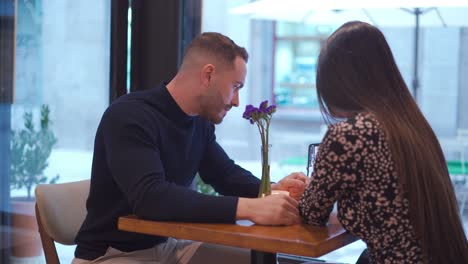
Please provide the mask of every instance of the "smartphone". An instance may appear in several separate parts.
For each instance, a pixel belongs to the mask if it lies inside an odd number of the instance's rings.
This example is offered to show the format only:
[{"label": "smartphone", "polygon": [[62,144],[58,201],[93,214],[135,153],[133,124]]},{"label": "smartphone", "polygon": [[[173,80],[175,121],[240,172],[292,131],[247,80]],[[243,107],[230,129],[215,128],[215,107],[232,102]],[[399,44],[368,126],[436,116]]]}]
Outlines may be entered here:
[{"label": "smartphone", "polygon": [[308,156],[306,172],[307,173],[307,177],[310,177],[313,171],[316,155],[318,151],[320,143],[313,143],[308,145]]}]

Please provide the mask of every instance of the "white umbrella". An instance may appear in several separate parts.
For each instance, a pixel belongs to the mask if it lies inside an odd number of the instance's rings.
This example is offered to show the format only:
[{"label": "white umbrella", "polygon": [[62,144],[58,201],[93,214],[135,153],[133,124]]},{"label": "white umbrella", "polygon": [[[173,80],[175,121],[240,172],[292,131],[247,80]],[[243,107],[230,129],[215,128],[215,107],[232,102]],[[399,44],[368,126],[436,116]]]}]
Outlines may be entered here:
[{"label": "white umbrella", "polygon": [[444,0],[440,1],[432,0],[346,0],[330,0],[326,1],[310,0],[261,0],[253,2],[230,9],[230,13],[246,15],[253,19],[260,19],[284,21],[320,25],[340,25],[346,22],[354,20],[364,21],[379,27],[404,27],[413,26],[415,35],[414,49],[413,76],[413,95],[416,99],[417,90],[419,86],[418,71],[419,30],[421,25],[429,27],[449,26],[452,27],[468,27],[468,0]]}]

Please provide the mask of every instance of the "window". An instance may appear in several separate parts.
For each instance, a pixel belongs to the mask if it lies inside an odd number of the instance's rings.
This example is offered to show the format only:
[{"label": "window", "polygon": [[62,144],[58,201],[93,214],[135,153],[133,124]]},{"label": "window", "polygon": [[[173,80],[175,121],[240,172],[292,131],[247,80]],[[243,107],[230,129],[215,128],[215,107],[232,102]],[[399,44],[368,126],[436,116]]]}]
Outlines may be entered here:
[{"label": "window", "polygon": [[[0,16],[5,17],[5,6],[10,5],[12,12],[14,33],[12,42],[15,48],[7,54],[12,57],[12,64],[1,64],[0,69],[14,69],[12,76],[13,81],[8,88],[12,90],[14,95],[11,103],[1,105],[2,113],[0,130],[1,142],[8,141],[7,144],[0,144],[0,156],[11,162],[4,167],[0,166],[0,179],[10,179],[8,191],[0,193],[2,201],[9,200],[8,205],[1,208],[2,216],[7,211],[13,230],[9,233],[11,243],[17,246],[1,262],[9,263],[15,259],[25,257],[43,259],[41,245],[37,236],[37,227],[30,230],[17,228],[15,220],[36,222],[34,215],[34,188],[39,183],[76,181],[90,177],[94,136],[101,116],[109,101],[110,1],[58,1],[24,0],[10,1],[2,0],[0,4]],[[59,248],[63,262],[71,262],[74,248],[69,249]],[[6,29],[2,27],[2,35]]]},{"label": "window", "polygon": [[274,50],[275,52],[274,69],[274,87],[273,91],[275,102],[280,108],[289,109],[304,109],[317,110],[319,106],[316,96],[315,85],[315,77],[316,65],[319,53],[324,41],[335,28],[331,26],[320,26],[306,25],[280,21],[275,22]]},{"label": "window", "polygon": [[[272,120],[270,133],[271,151],[271,178],[276,181],[291,171],[306,171],[308,144],[321,141],[326,129],[318,107],[315,89],[315,73],[318,54],[326,38],[338,27],[347,21],[358,20],[369,22],[379,27],[388,41],[399,68],[409,88],[413,91],[413,81],[418,78],[417,102],[439,138],[447,159],[456,159],[458,154],[451,148],[457,145],[455,139],[457,128],[468,128],[468,120],[465,115],[468,86],[466,75],[468,54],[468,28],[467,7],[413,8],[396,6],[378,9],[368,8],[364,4],[372,1],[344,1],[346,6],[335,6],[342,1],[284,1],[262,0],[257,1],[241,0],[203,0],[202,31],[218,31],[230,37],[237,43],[247,48],[250,55],[245,88],[240,92],[240,109],[232,109],[221,124],[216,127],[217,140],[237,163],[250,170],[256,175],[260,175],[260,151],[258,131],[241,117],[247,103],[257,105],[264,100],[273,100],[279,107]],[[355,243],[340,257],[330,257],[333,261],[355,262],[364,245]],[[415,20],[418,15],[420,20],[418,43],[415,40]],[[383,3],[374,1],[374,7]],[[320,4],[325,5],[317,12]]]}]

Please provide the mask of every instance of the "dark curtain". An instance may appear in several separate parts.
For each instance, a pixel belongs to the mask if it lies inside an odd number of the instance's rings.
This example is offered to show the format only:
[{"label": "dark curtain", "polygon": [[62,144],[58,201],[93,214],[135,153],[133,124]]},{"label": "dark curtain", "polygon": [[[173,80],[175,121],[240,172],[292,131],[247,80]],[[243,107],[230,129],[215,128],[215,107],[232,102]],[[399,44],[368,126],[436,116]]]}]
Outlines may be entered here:
[{"label": "dark curtain", "polygon": [[127,57],[128,53],[127,51],[128,47],[127,43],[128,25],[128,16],[129,0],[113,0],[111,3],[111,27],[110,60],[110,86],[109,101],[111,102],[127,92]]},{"label": "dark curtain", "polygon": [[184,49],[193,37],[200,33],[201,6],[201,0],[165,0],[161,1],[133,0],[131,3],[132,13],[131,38],[131,91],[142,90],[151,88],[163,81],[168,81],[174,77],[180,64]]},{"label": "dark curtain", "polygon": [[9,248],[10,242],[9,233],[5,231],[10,222],[9,219],[10,177],[9,173],[10,161],[10,153],[11,105],[13,101],[14,87],[14,52],[15,38],[14,34],[15,20],[15,0],[0,0],[0,251],[0,263],[8,263],[9,259]]},{"label": "dark curtain", "polygon": [[164,80],[170,80],[177,72],[180,53],[181,35],[182,0],[165,0],[161,1],[133,0],[131,3],[132,13],[131,38],[131,91],[150,89]]},{"label": "dark curtain", "polygon": [[202,0],[185,0],[183,7],[183,17],[182,32],[183,36],[181,49],[179,54],[183,54],[185,49],[193,38],[200,34],[201,28]]},{"label": "dark curtain", "polygon": [[13,87],[14,69],[13,65],[14,61],[14,44],[15,38],[14,34],[15,20],[15,0],[0,0],[0,78],[0,103],[5,104],[11,104],[13,99]]},{"label": "dark curtain", "polygon": [[[200,33],[201,23],[201,0],[161,0],[157,1],[147,0],[112,0],[111,26],[110,93],[110,102],[129,91],[143,90],[151,88],[163,81],[168,81],[174,77],[181,62],[183,51],[191,40]],[[128,25],[127,14],[129,6],[131,10],[131,25]],[[130,69],[127,69],[128,50],[130,50]],[[131,34],[130,48],[127,44],[127,34]],[[130,71],[130,80],[127,80],[127,71]]]}]

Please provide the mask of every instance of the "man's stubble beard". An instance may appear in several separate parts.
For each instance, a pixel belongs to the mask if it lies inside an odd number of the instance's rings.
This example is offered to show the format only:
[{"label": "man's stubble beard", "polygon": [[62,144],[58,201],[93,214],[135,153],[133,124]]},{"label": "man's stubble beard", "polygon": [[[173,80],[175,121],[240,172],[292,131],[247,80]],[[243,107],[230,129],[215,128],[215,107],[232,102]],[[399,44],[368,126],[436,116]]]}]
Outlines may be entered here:
[{"label": "man's stubble beard", "polygon": [[211,94],[205,95],[201,95],[199,98],[201,112],[200,110],[200,116],[208,120],[212,123],[215,124],[219,124],[223,121],[224,117],[220,116],[220,112],[219,112],[215,109],[219,108],[216,104],[216,103],[220,96],[215,94],[209,93]]}]

